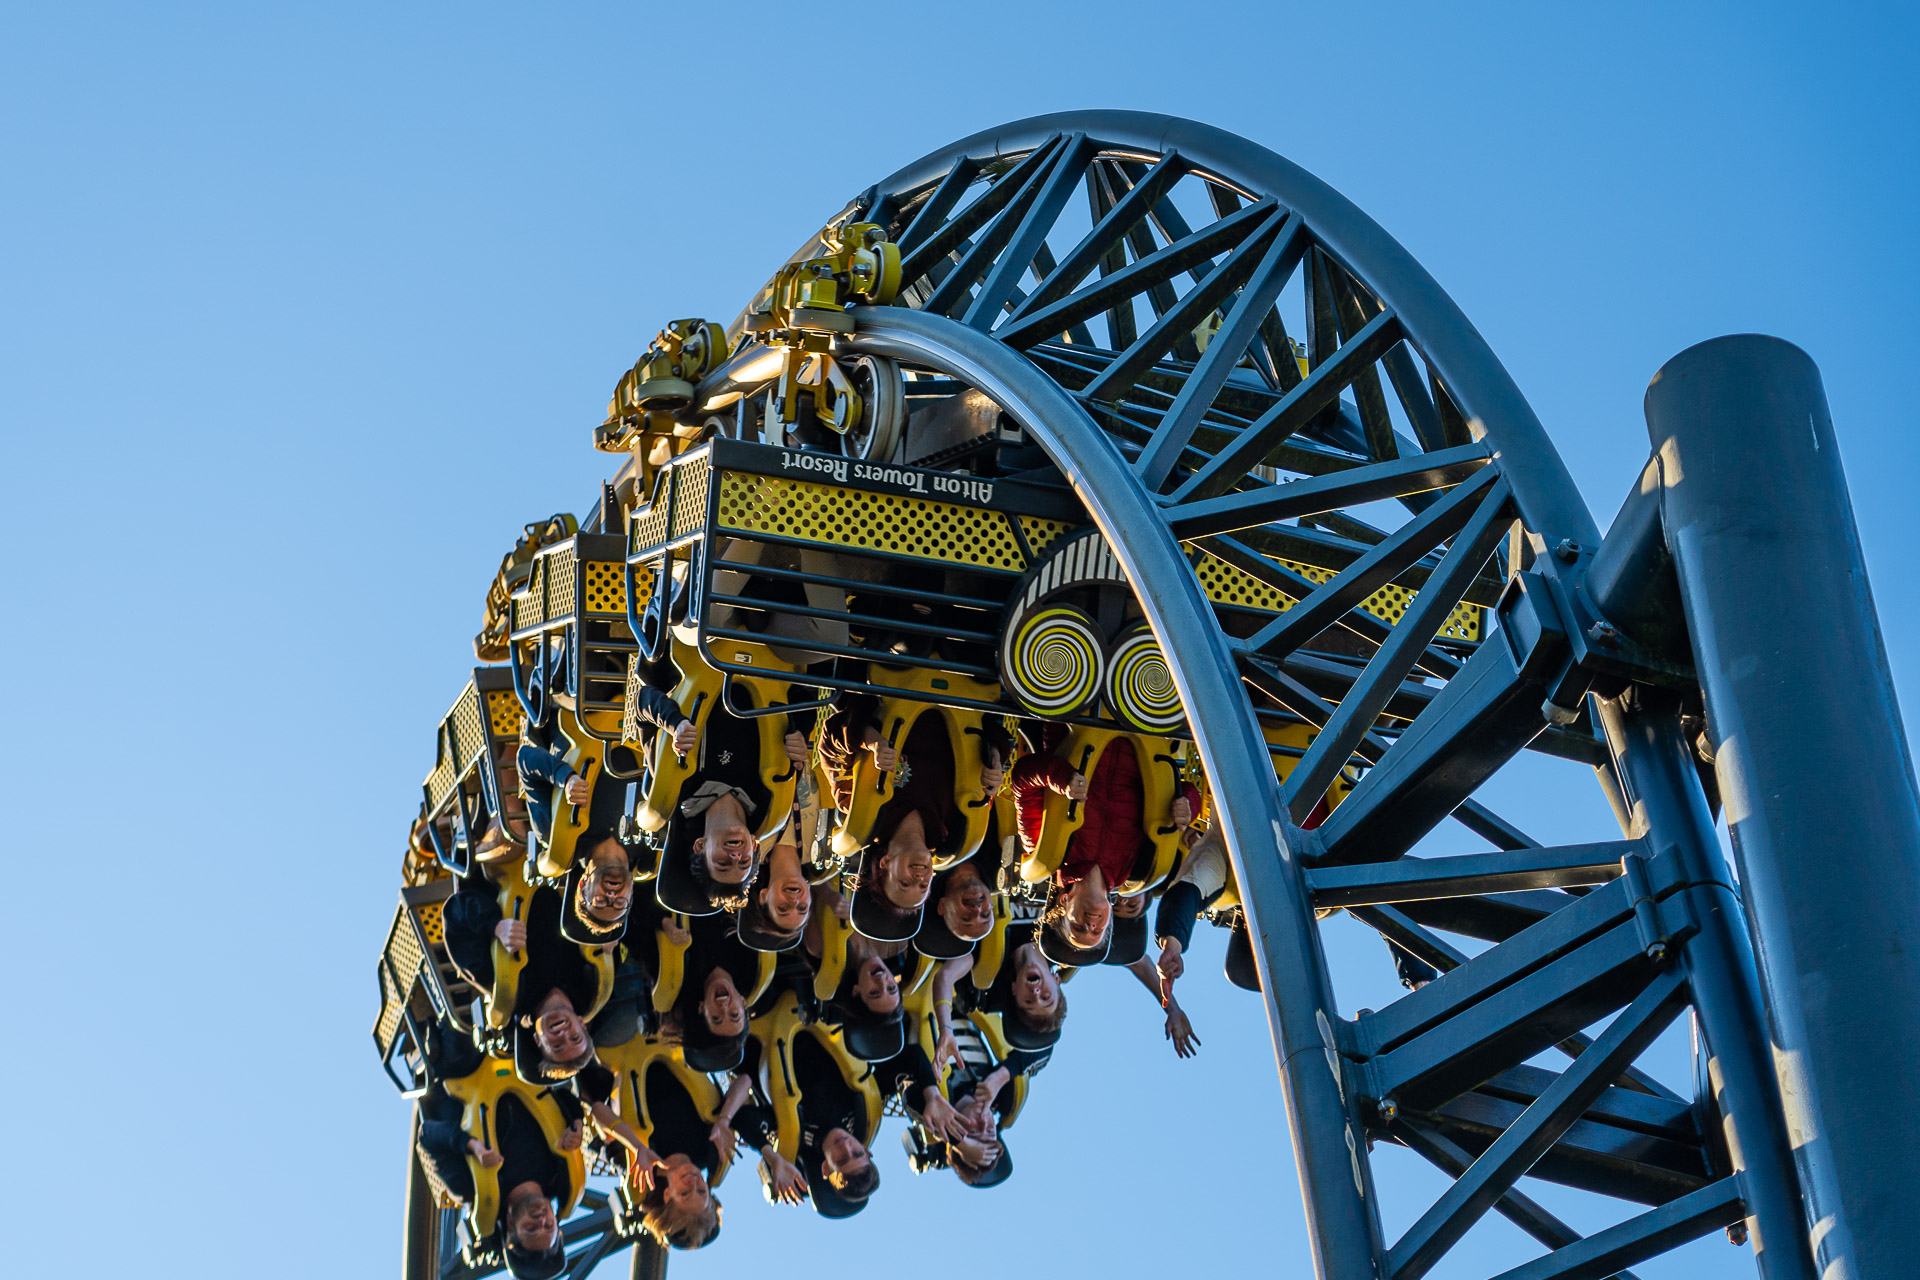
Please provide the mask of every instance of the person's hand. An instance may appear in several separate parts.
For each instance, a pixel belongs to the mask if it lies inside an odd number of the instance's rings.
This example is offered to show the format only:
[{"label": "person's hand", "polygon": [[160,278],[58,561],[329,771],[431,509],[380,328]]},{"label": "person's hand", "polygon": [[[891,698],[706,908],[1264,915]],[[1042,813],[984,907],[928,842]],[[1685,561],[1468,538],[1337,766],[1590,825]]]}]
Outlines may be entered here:
[{"label": "person's hand", "polygon": [[684,757],[693,752],[698,743],[699,727],[694,720],[688,719],[680,724],[673,732],[672,743],[675,754]]},{"label": "person's hand", "polygon": [[967,1124],[946,1098],[940,1095],[937,1090],[929,1090],[922,1113],[922,1118],[927,1127],[949,1140],[956,1141],[967,1134]]},{"label": "person's hand", "polygon": [[843,895],[835,895],[832,904],[833,913],[838,921],[844,925],[850,923],[850,900]]},{"label": "person's hand", "polygon": [[897,768],[899,761],[899,753],[897,748],[876,733],[871,739],[864,743],[865,748],[873,755],[876,767],[883,773],[890,774]]},{"label": "person's hand", "polygon": [[630,1157],[628,1177],[638,1193],[643,1196],[652,1188],[656,1180],[656,1171],[666,1167],[649,1147],[642,1145],[633,1149]]},{"label": "person's hand", "polygon": [[527,935],[526,925],[520,920],[502,918],[496,925],[493,935],[502,947],[511,953],[517,953],[524,948]]},{"label": "person's hand", "polygon": [[476,1139],[469,1139],[466,1145],[467,1150],[484,1168],[498,1168],[503,1162],[503,1157],[497,1152]]},{"label": "person's hand", "polygon": [[1161,953],[1156,967],[1161,980],[1163,999],[1170,998],[1168,994],[1174,982],[1184,974],[1183,948],[1177,938],[1169,938],[1164,941]]},{"label": "person's hand", "polygon": [[975,1116],[984,1115],[990,1111],[996,1093],[984,1081],[976,1085],[972,1095],[975,1103]]},{"label": "person's hand", "polygon": [[999,791],[1005,780],[1005,770],[997,766],[983,768],[981,776],[982,794],[986,797],[991,797]]},{"label": "person's hand", "polygon": [[1178,828],[1184,828],[1190,826],[1193,816],[1191,803],[1185,795],[1175,797],[1170,809],[1170,815],[1173,825]]},{"label": "person's hand", "polygon": [[582,1126],[580,1121],[576,1120],[564,1131],[559,1140],[559,1146],[562,1151],[572,1151],[580,1148],[582,1141]]},{"label": "person's hand", "polygon": [[1076,772],[1068,785],[1066,796],[1072,801],[1085,801],[1088,790],[1088,780],[1086,775]]},{"label": "person's hand", "polygon": [[737,1147],[737,1138],[729,1123],[722,1119],[714,1122],[709,1131],[709,1139],[716,1149],[722,1163],[732,1163]]},{"label": "person's hand", "polygon": [[689,929],[680,916],[675,913],[663,918],[659,927],[664,937],[674,945],[684,947],[690,943],[691,937]]},{"label": "person's hand", "polygon": [[957,1066],[961,1061],[956,1039],[950,1029],[942,1028],[933,1053],[932,1064],[936,1073],[943,1073],[943,1064],[950,1062]]},{"label": "person's hand", "polygon": [[571,805],[583,805],[589,802],[591,794],[589,784],[585,778],[577,774],[568,779],[565,785],[565,795],[567,803]]},{"label": "person's hand", "polygon": [[1183,1059],[1195,1056],[1202,1041],[1194,1034],[1189,1018],[1177,1003],[1169,1000],[1165,1025],[1166,1037],[1171,1040],[1178,1056]]},{"label": "person's hand", "polygon": [[806,738],[797,731],[785,734],[784,745],[788,759],[797,765],[807,765],[810,754]]},{"label": "person's hand", "polygon": [[768,1171],[768,1193],[775,1203],[798,1205],[805,1199],[807,1186],[806,1179],[799,1169],[776,1152],[763,1153],[763,1163]]}]

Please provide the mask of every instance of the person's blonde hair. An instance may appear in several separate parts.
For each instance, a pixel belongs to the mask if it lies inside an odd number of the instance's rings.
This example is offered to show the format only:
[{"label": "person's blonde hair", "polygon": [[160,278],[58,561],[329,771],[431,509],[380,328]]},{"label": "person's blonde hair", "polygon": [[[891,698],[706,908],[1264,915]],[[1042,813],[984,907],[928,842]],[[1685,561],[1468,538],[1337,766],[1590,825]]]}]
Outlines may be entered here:
[{"label": "person's blonde hair", "polygon": [[657,1182],[640,1201],[642,1226],[653,1239],[660,1244],[683,1250],[696,1250],[710,1242],[720,1228],[720,1201],[710,1193],[703,1209],[689,1210],[667,1204],[665,1182]]}]

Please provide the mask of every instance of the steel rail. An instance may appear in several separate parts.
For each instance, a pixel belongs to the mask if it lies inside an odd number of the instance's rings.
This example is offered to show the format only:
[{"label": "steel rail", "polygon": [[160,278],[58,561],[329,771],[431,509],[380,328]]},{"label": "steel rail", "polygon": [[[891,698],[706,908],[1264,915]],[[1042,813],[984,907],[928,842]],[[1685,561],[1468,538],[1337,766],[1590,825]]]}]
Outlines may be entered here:
[{"label": "steel rail", "polygon": [[[1047,451],[1080,497],[1133,584],[1143,611],[1164,653],[1179,655],[1169,666],[1192,724],[1204,766],[1218,793],[1235,796],[1235,820],[1225,825],[1226,841],[1247,910],[1285,1098],[1293,1121],[1294,1147],[1317,1271],[1325,1277],[1377,1277],[1383,1257],[1360,1120],[1346,1092],[1332,1032],[1335,1007],[1308,893],[1289,847],[1272,766],[1255,714],[1239,689],[1231,652],[1197,580],[1156,505],[1109,437],[1074,398],[1016,351],[962,322],[905,308],[854,308],[855,332],[846,344],[854,351],[910,361],[965,380],[991,398]],[[1271,845],[1256,837],[1271,831]]]}]

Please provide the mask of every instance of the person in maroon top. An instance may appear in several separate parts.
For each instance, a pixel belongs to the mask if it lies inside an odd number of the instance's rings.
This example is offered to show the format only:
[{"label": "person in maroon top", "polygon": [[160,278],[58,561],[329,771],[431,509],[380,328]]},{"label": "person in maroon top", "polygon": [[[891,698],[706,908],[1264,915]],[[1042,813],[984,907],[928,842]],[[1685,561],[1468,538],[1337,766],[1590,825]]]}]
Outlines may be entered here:
[{"label": "person in maroon top", "polygon": [[[1011,774],[1023,848],[1030,854],[1039,841],[1048,792],[1059,793],[1084,804],[1082,826],[1069,839],[1062,864],[1053,876],[1041,934],[1042,949],[1054,963],[1078,966],[1099,963],[1104,958],[1112,921],[1112,903],[1118,887],[1134,877],[1143,855],[1151,856],[1148,823],[1159,823],[1163,816],[1144,814],[1144,791],[1135,742],[1127,736],[1116,739],[1103,751],[1089,778],[1054,751],[1066,735],[1065,725],[1049,724],[1042,730],[1038,749],[1017,762]],[[1199,810],[1200,792],[1184,782],[1165,818],[1175,826],[1185,828]]]},{"label": "person in maroon top", "polygon": [[[897,775],[893,796],[879,810],[860,856],[852,919],[856,930],[883,941],[905,941],[918,932],[934,874],[933,861],[963,834],[967,821],[955,805],[956,763],[942,717],[930,710],[920,712],[897,747],[883,735],[878,698],[853,697],[826,722],[819,752],[834,782],[836,805],[845,814],[853,802],[853,778],[860,751],[871,753],[876,769]],[[999,787],[1005,761],[1011,753],[1011,741],[996,725],[988,724],[979,736],[982,794],[989,795]]]}]

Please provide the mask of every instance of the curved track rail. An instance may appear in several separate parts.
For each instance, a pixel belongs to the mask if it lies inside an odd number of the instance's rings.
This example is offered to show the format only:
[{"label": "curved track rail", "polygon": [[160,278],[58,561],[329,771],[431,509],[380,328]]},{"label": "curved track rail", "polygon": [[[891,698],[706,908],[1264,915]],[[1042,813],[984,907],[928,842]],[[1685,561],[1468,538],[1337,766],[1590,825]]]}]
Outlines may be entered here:
[{"label": "curved track rail", "polygon": [[[1220,813],[1254,939],[1320,1276],[1420,1280],[1488,1213],[1499,1212],[1548,1248],[1511,1278],[1606,1276],[1717,1228],[1751,1240],[1769,1280],[1811,1280],[1849,1249],[1800,1188],[1833,1180],[1789,1129],[1743,908],[1713,832],[1720,796],[1703,696],[1724,657],[1700,631],[1715,588],[1676,571],[1662,531],[1661,486],[1677,483],[1677,462],[1655,463],[1605,542],[1538,420],[1489,348],[1435,281],[1383,230],[1326,184],[1263,147],[1190,120],[1099,110],[1042,116],[960,139],[872,185],[791,259],[790,270],[834,254],[843,228],[872,223],[901,250],[895,305],[852,307],[815,350],[901,369],[906,395],[978,394],[1003,416],[1002,436],[1044,451],[997,477],[1072,496],[1116,557],[1169,665]],[[1522,750],[1559,758],[1596,776],[1620,824],[1577,845],[1543,847],[1491,811],[1479,793]],[[729,359],[700,382],[681,421],[785,446],[771,408],[783,362],[762,301],[728,332]],[[1315,917],[1342,908],[1444,975],[1383,1009],[1341,1017]],[[1454,1180],[1398,1240],[1385,1240],[1368,1152],[1382,1140],[1415,1150]],[[1586,1238],[1517,1189],[1522,1175],[1548,1179],[1630,1207],[1617,1224]],[[1694,1022],[1699,1083],[1679,1091],[1634,1064],[1680,1018]],[[1423,840],[1451,817],[1491,847],[1435,857]],[[1777,1029],[1791,976],[1768,971]],[[873,456],[945,467],[963,452]],[[1307,745],[1277,751],[1274,729],[1299,728]],[[1558,1071],[1534,1061],[1556,1049],[1570,1061]],[[1818,397],[1817,373],[1793,392]]]}]

